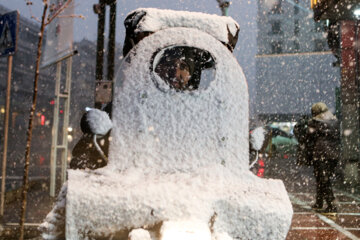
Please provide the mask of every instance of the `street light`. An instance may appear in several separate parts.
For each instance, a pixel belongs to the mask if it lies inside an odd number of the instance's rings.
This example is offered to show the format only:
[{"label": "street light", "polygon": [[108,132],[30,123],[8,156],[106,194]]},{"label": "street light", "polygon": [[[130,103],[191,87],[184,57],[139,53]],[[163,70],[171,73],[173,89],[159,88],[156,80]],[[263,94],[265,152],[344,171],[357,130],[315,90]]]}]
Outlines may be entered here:
[{"label": "street light", "polygon": [[354,13],[355,16],[359,21],[360,17],[360,8],[356,8],[358,9],[355,9],[353,13]]}]

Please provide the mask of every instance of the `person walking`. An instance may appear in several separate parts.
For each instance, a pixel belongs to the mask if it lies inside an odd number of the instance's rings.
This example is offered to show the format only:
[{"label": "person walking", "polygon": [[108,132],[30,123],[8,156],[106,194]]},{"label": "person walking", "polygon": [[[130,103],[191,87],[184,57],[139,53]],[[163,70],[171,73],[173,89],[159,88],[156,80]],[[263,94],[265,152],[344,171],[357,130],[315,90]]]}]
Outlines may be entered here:
[{"label": "person walking", "polygon": [[320,211],[323,207],[324,199],[328,205],[324,211],[326,213],[337,212],[337,208],[333,203],[335,199],[331,184],[331,180],[335,172],[335,168],[339,159],[340,147],[340,134],[339,123],[337,119],[329,110],[325,103],[319,102],[312,105],[311,110],[312,117],[308,123],[308,134],[307,132],[308,141],[313,143],[312,162],[314,169],[314,173],[316,181],[316,200],[312,208]]}]

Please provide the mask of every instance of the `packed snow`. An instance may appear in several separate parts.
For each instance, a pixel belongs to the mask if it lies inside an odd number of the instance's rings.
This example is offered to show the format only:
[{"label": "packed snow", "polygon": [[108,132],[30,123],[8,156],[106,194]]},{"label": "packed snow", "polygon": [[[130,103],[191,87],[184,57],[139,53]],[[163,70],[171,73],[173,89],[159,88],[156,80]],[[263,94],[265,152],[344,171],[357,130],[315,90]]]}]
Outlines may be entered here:
[{"label": "packed snow", "polygon": [[239,30],[239,26],[237,22],[230,17],[219,16],[214,14],[212,15],[203,13],[183,11],[166,10],[153,8],[139,8],[129,13],[128,16],[135,12],[145,12],[146,14],[141,20],[136,27],[137,27],[136,32],[156,32],[163,29],[181,27],[190,28],[194,28],[202,31],[209,34],[224,43],[229,43],[229,33],[233,36],[235,36]]},{"label": "packed snow", "polygon": [[[284,186],[281,180],[267,180],[258,178],[249,171],[248,91],[245,77],[235,58],[227,48],[208,33],[192,28],[177,27],[164,29],[147,37],[134,47],[124,60],[117,75],[112,114],[113,124],[108,166],[94,171],[84,170],[69,170],[66,200],[66,239],[104,238],[121,239],[134,239],[168,240],[172,233],[179,233],[186,240],[199,236],[214,240],[243,239],[285,239],[292,217],[292,207]],[[182,92],[173,90],[153,72],[151,64],[154,53],[159,50],[173,45],[195,47],[210,52],[216,62],[214,78],[206,88]],[[164,16],[172,11],[149,10],[150,12],[159,11],[158,16]],[[187,234],[185,227],[195,234]]]},{"label": "packed snow", "polygon": [[135,229],[133,230],[129,233],[128,240],[151,240],[151,236],[150,236],[149,232],[143,229]]},{"label": "packed snow", "polygon": [[39,227],[39,228],[42,233],[42,235],[43,239],[52,240],[59,239],[63,239],[65,238],[65,234],[64,230],[65,226],[65,213],[66,201],[67,187],[67,183],[65,183],[62,187],[59,193],[55,204],[53,209],[47,215],[44,221]]},{"label": "packed snow", "polygon": [[264,142],[265,138],[265,129],[262,127],[258,127],[254,129],[250,135],[250,143],[253,149],[259,151],[261,148]]}]

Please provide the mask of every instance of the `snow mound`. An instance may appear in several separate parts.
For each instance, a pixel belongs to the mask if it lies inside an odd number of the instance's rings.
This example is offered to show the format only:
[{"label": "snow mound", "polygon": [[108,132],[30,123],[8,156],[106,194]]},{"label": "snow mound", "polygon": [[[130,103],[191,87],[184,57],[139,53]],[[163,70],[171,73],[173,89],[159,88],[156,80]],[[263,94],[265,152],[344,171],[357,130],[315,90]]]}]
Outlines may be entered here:
[{"label": "snow mound", "polygon": [[[143,228],[152,231],[159,225],[169,220],[183,223],[186,227],[186,222],[194,222],[201,223],[196,228],[200,235],[208,236],[210,230],[204,231],[203,225],[209,226],[213,234],[226,233],[234,238],[239,236],[243,239],[285,239],[292,218],[291,204],[281,181],[260,179],[250,173],[238,174],[222,166],[215,165],[195,171],[191,174],[178,172],[161,175],[154,173],[143,174],[139,169],[133,168],[117,174],[104,169],[96,174],[71,169],[69,181],[68,196],[67,216],[78,216],[75,218],[67,218],[67,232],[81,239],[81,229],[86,230],[89,237],[118,239],[124,230]],[[84,205],[93,206],[90,212],[84,209]],[[96,190],[96,194],[88,194]],[[151,240],[159,239],[155,237]]]},{"label": "snow mound", "polygon": [[65,226],[65,211],[66,201],[67,187],[67,183],[65,183],[62,187],[52,210],[46,217],[44,221],[39,227],[39,229],[42,233],[42,238],[46,240],[63,239],[65,238],[65,234],[64,230]]}]

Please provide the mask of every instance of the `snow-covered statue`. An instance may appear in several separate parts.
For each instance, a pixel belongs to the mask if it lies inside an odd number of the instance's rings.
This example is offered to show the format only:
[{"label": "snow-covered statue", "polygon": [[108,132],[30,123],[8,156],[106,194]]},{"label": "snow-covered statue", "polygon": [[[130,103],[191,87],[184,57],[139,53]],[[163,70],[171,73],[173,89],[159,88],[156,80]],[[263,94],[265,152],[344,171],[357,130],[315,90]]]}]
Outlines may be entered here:
[{"label": "snow-covered statue", "polygon": [[108,162],[105,167],[94,170],[69,170],[66,197],[66,217],[65,226],[67,239],[111,239],[172,240],[285,239],[290,226],[292,215],[292,207],[282,181],[258,178],[249,171],[248,90],[245,76],[231,51],[235,44],[239,27],[232,18],[199,13],[152,9],[138,9],[128,15],[127,23],[132,25],[135,35],[146,35],[141,41],[133,41],[118,71],[115,85],[112,115],[112,129]]}]

